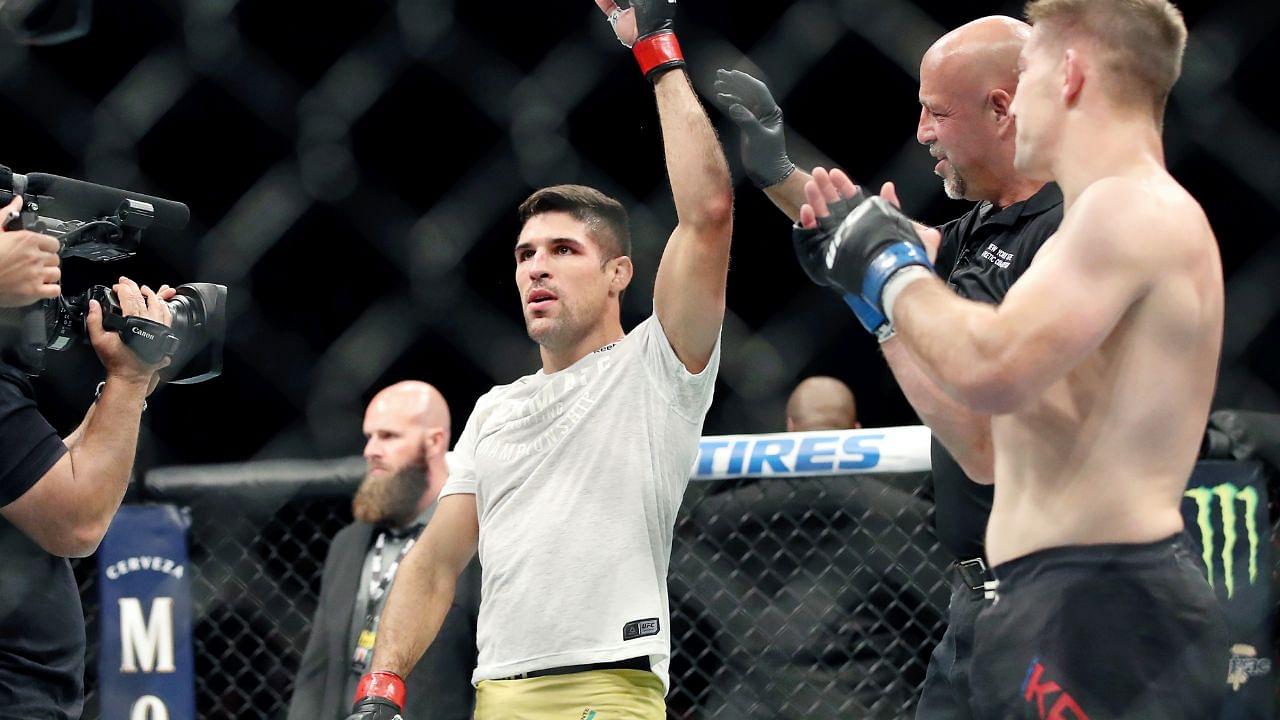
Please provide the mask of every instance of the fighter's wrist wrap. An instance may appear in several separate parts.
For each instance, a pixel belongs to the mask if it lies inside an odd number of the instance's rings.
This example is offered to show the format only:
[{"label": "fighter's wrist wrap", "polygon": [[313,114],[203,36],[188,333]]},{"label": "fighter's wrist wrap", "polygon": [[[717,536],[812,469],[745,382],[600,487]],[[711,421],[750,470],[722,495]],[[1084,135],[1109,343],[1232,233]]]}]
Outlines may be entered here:
[{"label": "fighter's wrist wrap", "polygon": [[893,274],[885,283],[881,300],[882,310],[886,318],[891,318],[896,300],[904,289],[915,281],[934,276],[934,272],[930,269],[919,265],[913,265],[902,268]]},{"label": "fighter's wrist wrap", "polygon": [[642,72],[650,82],[655,82],[660,75],[671,69],[685,66],[685,60],[673,30],[661,30],[639,38],[631,49],[638,63]]},{"label": "fighter's wrist wrap", "polygon": [[403,708],[405,704],[406,692],[404,680],[395,673],[384,671],[376,671],[364,675],[359,682],[353,701],[357,703],[371,697],[388,699],[399,708]]},{"label": "fighter's wrist wrap", "polygon": [[899,272],[909,267],[921,266],[926,270],[933,270],[925,250],[922,246],[906,242],[895,242],[884,247],[880,251],[865,268],[860,296],[891,321],[884,304],[884,291],[887,283]]},{"label": "fighter's wrist wrap", "polygon": [[865,329],[876,337],[878,342],[883,343],[894,335],[894,328],[885,315],[854,293],[845,293],[842,297]]}]

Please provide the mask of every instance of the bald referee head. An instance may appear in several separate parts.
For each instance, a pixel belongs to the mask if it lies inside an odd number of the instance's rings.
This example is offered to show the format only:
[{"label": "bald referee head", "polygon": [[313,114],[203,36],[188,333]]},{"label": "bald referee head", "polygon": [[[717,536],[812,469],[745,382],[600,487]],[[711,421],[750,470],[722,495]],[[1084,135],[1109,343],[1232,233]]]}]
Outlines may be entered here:
[{"label": "bald referee head", "polygon": [[849,387],[840,380],[825,376],[815,376],[804,379],[793,391],[786,404],[787,432],[854,429],[862,426],[857,420],[855,398]]},{"label": "bald referee head", "polygon": [[919,98],[921,108],[916,137],[938,161],[934,172],[943,178],[945,193],[953,199],[988,200],[1002,207],[1029,196],[1041,183],[1023,178],[1014,171],[1015,125],[1009,110],[1018,84],[1017,60],[1030,34],[1029,24],[1006,16],[989,16],[969,22],[944,35],[930,47],[921,60]]}]

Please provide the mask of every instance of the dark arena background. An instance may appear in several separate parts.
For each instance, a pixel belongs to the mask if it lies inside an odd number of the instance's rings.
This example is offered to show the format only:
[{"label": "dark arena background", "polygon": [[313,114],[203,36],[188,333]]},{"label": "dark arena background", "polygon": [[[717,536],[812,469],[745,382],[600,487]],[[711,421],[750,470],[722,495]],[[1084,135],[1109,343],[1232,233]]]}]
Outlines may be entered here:
[{"label": "dark arena background", "polygon": [[[477,396],[540,366],[521,319],[511,260],[519,202],[537,187],[564,182],[591,184],[619,198],[631,211],[638,278],[623,307],[626,328],[648,316],[654,270],[675,217],[663,163],[653,94],[590,0],[497,3],[424,0],[298,3],[262,0],[99,0],[88,36],[64,44],[30,48],[0,34],[0,163],[20,172],[64,175],[186,202],[193,216],[185,231],[150,231],[136,257],[107,266],[67,260],[63,282],[69,292],[125,274],[150,285],[203,281],[230,287],[223,376],[201,385],[164,387],[149,400],[130,502],[172,501],[190,517],[197,717],[282,718],[314,605],[327,542],[350,519],[349,492],[358,476],[363,408],[377,390],[400,379],[426,379],[449,398],[456,438]],[[832,375],[851,385],[866,428],[918,425],[875,346],[838,298],[808,282],[794,259],[787,222],[741,172],[738,131],[710,100],[717,67],[762,73],[786,113],[788,148],[800,167],[836,163],[870,186],[893,178],[906,211],[924,221],[942,223],[970,207],[945,197],[928,152],[916,142],[918,59],[940,34],[982,14],[1020,14],[1021,3],[914,0],[681,0],[678,27],[693,79],[724,142],[738,189],[722,367],[705,435],[783,432],[786,395],[806,375]],[[796,482],[787,488],[733,481],[690,485],[673,555],[673,718],[910,718],[929,649],[941,636],[946,607],[945,561],[928,527],[929,484],[910,476],[898,485],[916,504],[884,525],[869,520],[849,479]],[[1219,238],[1227,284],[1226,329],[1215,408],[1280,413],[1280,131],[1272,110],[1280,58],[1280,3],[1180,2],[1192,33],[1183,72],[1167,111],[1165,138],[1168,167],[1203,204]],[[79,422],[103,373],[89,347],[54,354],[37,384],[42,412],[65,434]],[[98,718],[96,563],[76,562],[90,626],[86,718]],[[819,643],[785,635],[787,625],[809,623],[848,641]],[[877,621],[831,618],[823,606],[861,602]],[[844,666],[866,652],[884,656],[875,674],[852,678]],[[243,496],[250,475],[278,472],[279,486]],[[864,556],[842,550],[856,533],[881,549]],[[793,653],[772,670],[754,658],[776,652]],[[1272,558],[1270,524],[1259,551]],[[706,591],[726,576],[741,586]],[[752,582],[721,566],[727,556]]]}]

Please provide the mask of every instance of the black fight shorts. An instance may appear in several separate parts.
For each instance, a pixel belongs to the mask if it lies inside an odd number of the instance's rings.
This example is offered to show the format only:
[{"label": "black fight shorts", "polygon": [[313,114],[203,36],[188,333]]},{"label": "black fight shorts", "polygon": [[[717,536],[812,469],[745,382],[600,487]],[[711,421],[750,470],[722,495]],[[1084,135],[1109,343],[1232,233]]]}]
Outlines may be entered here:
[{"label": "black fight shorts", "polygon": [[999,583],[995,602],[983,610],[977,621],[971,687],[976,716],[982,720],[1115,720],[1209,720],[1216,718],[1227,687],[1229,644],[1224,616],[1199,566],[1180,536],[1149,544],[1074,546],[1047,549],[1007,562],[993,569]]}]

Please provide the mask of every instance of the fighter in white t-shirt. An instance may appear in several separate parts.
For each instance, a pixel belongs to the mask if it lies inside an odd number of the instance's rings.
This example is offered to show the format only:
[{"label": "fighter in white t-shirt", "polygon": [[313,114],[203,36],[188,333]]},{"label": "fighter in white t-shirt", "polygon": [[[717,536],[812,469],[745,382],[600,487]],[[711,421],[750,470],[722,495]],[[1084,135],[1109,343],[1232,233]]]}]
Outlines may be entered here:
[{"label": "fighter in white t-shirt", "polygon": [[434,637],[452,601],[456,576],[478,549],[482,566],[482,602],[479,616],[476,718],[664,718],[670,649],[667,575],[675,517],[694,461],[717,370],[732,222],[732,188],[721,146],[689,82],[672,29],[674,0],[635,0],[622,12],[609,0],[596,0],[655,88],[678,224],[667,244],[655,279],[653,315],[624,336],[619,301],[633,276],[626,212],[618,202],[591,188],[569,185],[540,189],[519,207],[523,226],[514,249],[516,278],[528,334],[540,347],[543,369],[486,393],[476,404],[450,460],[451,475],[430,524],[403,563],[386,605],[370,674],[360,683],[353,720],[390,720],[404,704],[403,681]]}]

